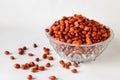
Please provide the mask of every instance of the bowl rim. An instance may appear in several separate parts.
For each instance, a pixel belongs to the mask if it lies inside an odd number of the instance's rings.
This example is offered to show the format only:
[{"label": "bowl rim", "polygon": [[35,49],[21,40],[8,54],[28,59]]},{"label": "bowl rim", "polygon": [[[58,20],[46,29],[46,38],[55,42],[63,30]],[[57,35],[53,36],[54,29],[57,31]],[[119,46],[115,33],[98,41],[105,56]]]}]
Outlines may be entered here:
[{"label": "bowl rim", "polygon": [[[75,45],[77,44],[72,44],[60,41],[50,36],[48,32],[45,31],[46,36],[50,39],[48,40],[53,40],[58,43],[71,46],[92,46],[99,45],[104,43],[108,43],[114,38],[114,34],[113,30],[109,27],[105,27],[108,28],[110,30],[110,34],[109,38],[103,41],[89,45],[87,44]],[[48,28],[50,28],[49,26]]]}]

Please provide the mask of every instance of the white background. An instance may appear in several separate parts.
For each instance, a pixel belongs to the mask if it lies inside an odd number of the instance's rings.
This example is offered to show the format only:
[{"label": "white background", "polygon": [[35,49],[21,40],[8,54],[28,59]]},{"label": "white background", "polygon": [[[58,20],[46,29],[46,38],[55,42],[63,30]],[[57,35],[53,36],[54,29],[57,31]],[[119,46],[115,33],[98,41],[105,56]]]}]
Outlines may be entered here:
[{"label": "white background", "polygon": [[[120,80],[120,28],[120,1],[118,0],[0,0],[0,80],[26,80],[26,76],[29,74],[33,74],[33,75],[36,79],[34,80],[48,80],[48,76],[52,75],[56,75],[58,78],[58,80]],[[78,74],[73,74],[68,70],[63,69],[59,66],[58,62],[60,59],[56,53],[54,51],[50,45],[47,38],[44,33],[44,29],[48,26],[52,24],[55,20],[59,19],[63,16],[70,16],[75,14],[82,14],[87,17],[93,19],[94,19],[112,28],[114,32],[115,36],[114,38],[108,47],[103,53],[103,54],[98,57],[97,60],[91,63],[85,63],[80,65],[80,68],[78,68],[79,72]],[[52,53],[56,59],[50,63],[54,66],[44,72],[32,73],[28,70],[25,71],[21,70],[15,70],[13,66],[15,62],[16,63],[23,63],[31,61],[35,60],[33,59],[38,56],[42,55],[43,52],[42,49],[43,46],[49,47],[52,49]],[[20,57],[17,53],[17,48],[22,46],[25,45],[30,48],[29,49],[26,53],[31,52],[35,53],[35,57],[34,58],[30,58],[25,55]],[[13,55],[17,58],[15,61],[11,61],[8,56],[4,55],[3,52],[4,50],[8,50],[12,53],[10,54]],[[39,46],[37,49],[32,49],[32,45],[35,41],[37,44],[38,42]],[[44,65],[47,61],[48,60],[44,60],[39,63],[40,65]]]}]

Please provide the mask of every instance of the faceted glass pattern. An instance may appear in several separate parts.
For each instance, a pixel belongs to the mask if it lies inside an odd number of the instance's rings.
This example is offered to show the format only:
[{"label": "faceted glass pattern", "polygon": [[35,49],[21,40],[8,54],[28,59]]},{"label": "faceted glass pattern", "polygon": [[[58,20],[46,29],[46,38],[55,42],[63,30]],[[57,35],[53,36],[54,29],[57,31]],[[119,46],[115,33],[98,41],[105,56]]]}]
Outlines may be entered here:
[{"label": "faceted glass pattern", "polygon": [[114,31],[110,30],[111,32],[110,37],[106,40],[105,41],[90,45],[82,45],[78,46],[74,44],[70,44],[63,42],[57,40],[53,38],[47,33],[46,34],[49,39],[50,43],[54,49],[61,58],[67,59],[71,61],[82,62],[87,62],[94,61],[96,58],[97,57],[104,51],[109,43],[113,38],[113,32]]}]

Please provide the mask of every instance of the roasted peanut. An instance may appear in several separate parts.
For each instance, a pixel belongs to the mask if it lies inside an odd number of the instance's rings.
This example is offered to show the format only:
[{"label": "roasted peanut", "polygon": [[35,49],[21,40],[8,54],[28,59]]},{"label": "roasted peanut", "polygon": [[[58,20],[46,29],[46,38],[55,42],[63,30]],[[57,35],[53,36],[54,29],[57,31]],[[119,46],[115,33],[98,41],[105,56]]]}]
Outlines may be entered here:
[{"label": "roasted peanut", "polygon": [[29,56],[31,57],[35,55],[32,53],[28,53],[28,57]]},{"label": "roasted peanut", "polygon": [[47,64],[44,66],[49,67],[52,65],[50,63],[45,63]]},{"label": "roasted peanut", "polygon": [[33,48],[37,48],[38,47],[36,43],[34,43],[33,46]]},{"label": "roasted peanut", "polygon": [[18,48],[18,52],[21,56],[22,54],[23,56],[24,52],[23,48]]},{"label": "roasted peanut", "polygon": [[44,71],[45,69],[45,67],[43,66],[39,66],[39,68],[37,68],[41,71]]},{"label": "roasted peanut", "polygon": [[47,57],[47,54],[43,54],[42,57],[44,59],[48,58]]},{"label": "roasted peanut", "polygon": [[74,67],[78,67],[78,63],[74,62],[73,65]]},{"label": "roasted peanut", "polygon": [[5,56],[6,55],[9,55],[11,53],[8,51],[4,51]]},{"label": "roasted peanut", "polygon": [[44,52],[49,51],[50,51],[50,49],[46,47],[43,47]]},{"label": "roasted peanut", "polygon": [[27,47],[25,46],[23,46],[23,50],[27,50]]},{"label": "roasted peanut", "polygon": [[18,69],[20,68],[20,64],[14,64],[14,66],[17,70]]},{"label": "roasted peanut", "polygon": [[60,64],[64,64],[66,63],[62,60],[60,60],[59,62]]},{"label": "roasted peanut", "polygon": [[41,60],[37,57],[36,59],[35,57],[35,61],[38,62]]},{"label": "roasted peanut", "polygon": [[33,67],[32,69],[31,67],[31,72],[33,72],[33,73],[37,72],[37,69]]},{"label": "roasted peanut", "polygon": [[73,73],[77,73],[78,72],[77,69],[72,69],[71,72]]},{"label": "roasted peanut", "polygon": [[36,64],[35,63],[34,68],[36,68],[37,71],[39,68],[39,66],[40,65]]},{"label": "roasted peanut", "polygon": [[86,44],[91,45],[92,43],[92,42],[90,38],[86,38]]},{"label": "roasted peanut", "polygon": [[32,67],[36,64],[34,62],[30,62],[29,65],[31,67]]},{"label": "roasted peanut", "polygon": [[48,78],[51,80],[56,80],[56,77],[54,76],[49,76]]},{"label": "roasted peanut", "polygon": [[13,60],[16,58],[14,56],[10,56],[10,59]]},{"label": "roasted peanut", "polygon": [[48,60],[54,60],[53,56],[48,56]]},{"label": "roasted peanut", "polygon": [[27,78],[29,80],[31,80],[33,78],[32,75],[28,75]]},{"label": "roasted peanut", "polygon": [[71,66],[71,62],[67,62],[66,65]]}]

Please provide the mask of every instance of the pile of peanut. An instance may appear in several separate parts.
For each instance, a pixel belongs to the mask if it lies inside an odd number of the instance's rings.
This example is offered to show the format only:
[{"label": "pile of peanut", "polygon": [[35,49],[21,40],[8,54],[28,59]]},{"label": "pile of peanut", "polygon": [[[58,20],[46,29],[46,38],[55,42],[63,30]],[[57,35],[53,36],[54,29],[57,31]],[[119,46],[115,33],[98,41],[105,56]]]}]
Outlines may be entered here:
[{"label": "pile of peanut", "polygon": [[45,29],[45,31],[49,33],[49,35],[57,40],[71,44],[81,45],[82,44],[86,44],[90,45],[92,44],[101,42],[109,38],[110,36],[110,32],[109,27],[108,29],[105,25],[101,24],[98,22],[94,20],[91,20],[81,15],[74,14],[76,15],[68,17],[63,16],[63,18],[59,20],[54,22],[54,23],[49,29]]}]

